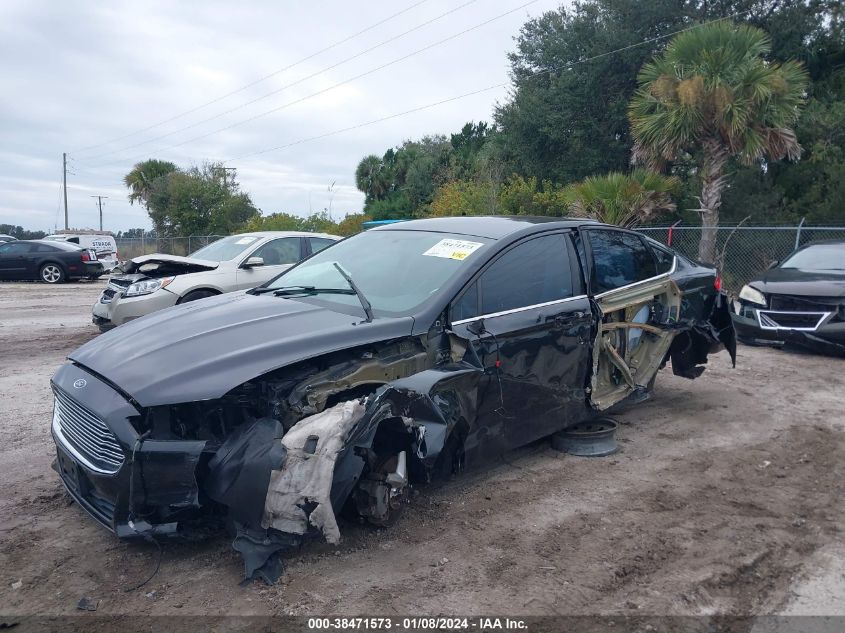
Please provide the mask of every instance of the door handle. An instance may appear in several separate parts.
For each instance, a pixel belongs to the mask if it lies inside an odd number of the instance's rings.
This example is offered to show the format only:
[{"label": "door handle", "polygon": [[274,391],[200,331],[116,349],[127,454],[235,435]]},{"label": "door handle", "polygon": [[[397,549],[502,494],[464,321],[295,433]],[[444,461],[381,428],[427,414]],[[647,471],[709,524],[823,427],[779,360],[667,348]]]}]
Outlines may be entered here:
[{"label": "door handle", "polygon": [[554,322],[556,326],[561,327],[573,324],[583,319],[586,315],[586,313],[582,311],[578,311],[565,315],[559,315],[554,318]]}]

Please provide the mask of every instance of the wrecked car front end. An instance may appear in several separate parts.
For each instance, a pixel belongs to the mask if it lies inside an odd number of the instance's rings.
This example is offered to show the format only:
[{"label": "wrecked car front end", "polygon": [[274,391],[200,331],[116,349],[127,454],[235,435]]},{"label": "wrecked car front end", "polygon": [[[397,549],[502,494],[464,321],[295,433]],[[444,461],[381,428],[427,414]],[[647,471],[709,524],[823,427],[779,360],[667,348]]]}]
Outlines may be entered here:
[{"label": "wrecked car front end", "polygon": [[145,315],[178,304],[179,294],[169,291],[168,286],[180,275],[211,271],[220,265],[215,262],[185,257],[156,254],[137,258],[123,262],[115,268],[106,288],[92,308],[92,322],[104,331]]}]

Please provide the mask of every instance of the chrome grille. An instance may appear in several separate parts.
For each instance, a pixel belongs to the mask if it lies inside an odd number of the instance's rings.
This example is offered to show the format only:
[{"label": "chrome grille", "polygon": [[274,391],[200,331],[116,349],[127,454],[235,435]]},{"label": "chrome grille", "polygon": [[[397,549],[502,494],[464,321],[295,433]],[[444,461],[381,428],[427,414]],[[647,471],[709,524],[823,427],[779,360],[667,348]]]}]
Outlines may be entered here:
[{"label": "chrome grille", "polygon": [[54,389],[55,402],[54,407],[53,428],[57,437],[69,451],[88,467],[98,472],[113,473],[119,470],[124,460],[124,454],[116,438],[103,421],[94,414],[76,402],[61,390]]},{"label": "chrome grille", "polygon": [[814,331],[832,314],[828,312],[808,312],[786,311],[758,310],[758,314],[759,324],[762,329],[771,330],[776,330],[780,329],[785,330]]}]

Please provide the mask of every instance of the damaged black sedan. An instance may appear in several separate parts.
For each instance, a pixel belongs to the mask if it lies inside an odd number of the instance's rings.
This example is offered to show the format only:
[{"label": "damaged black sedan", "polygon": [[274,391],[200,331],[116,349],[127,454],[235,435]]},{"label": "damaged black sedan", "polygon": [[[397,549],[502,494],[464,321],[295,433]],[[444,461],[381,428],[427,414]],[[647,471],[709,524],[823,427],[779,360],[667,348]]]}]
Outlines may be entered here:
[{"label": "damaged black sedan", "polygon": [[466,217],[410,221],[364,232],[319,253],[261,287],[177,306],[140,318],[77,349],[53,377],[55,404],[52,428],[58,455],[56,466],[68,491],[93,517],[122,537],[181,533],[216,516],[236,532],[234,547],[244,555],[247,574],[273,579],[280,571],[279,553],[316,534],[336,543],[340,536],[335,514],[345,511],[379,525],[389,525],[408,498],[410,487],[494,458],[509,450],[583,421],[620,402],[646,398],[659,369],[670,360],[673,373],[693,379],[703,372],[708,355],[726,346],[733,358],[736,346],[730,314],[713,269],[696,264],[637,233],[584,220]]},{"label": "damaged black sedan", "polygon": [[777,345],[792,343],[816,352],[845,356],[845,240],[814,243],[800,248],[743,287],[734,306],[734,323],[740,340],[747,343]]}]

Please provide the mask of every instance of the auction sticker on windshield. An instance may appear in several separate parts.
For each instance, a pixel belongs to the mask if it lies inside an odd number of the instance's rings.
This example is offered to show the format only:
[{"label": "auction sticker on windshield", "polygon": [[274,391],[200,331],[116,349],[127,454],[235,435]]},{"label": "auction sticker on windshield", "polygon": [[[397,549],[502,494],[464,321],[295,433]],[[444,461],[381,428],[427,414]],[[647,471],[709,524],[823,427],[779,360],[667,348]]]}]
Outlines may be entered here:
[{"label": "auction sticker on windshield", "polygon": [[248,236],[240,239],[235,242],[237,245],[249,244],[257,240],[259,238],[255,237]]},{"label": "auction sticker on windshield", "polygon": [[453,239],[443,239],[426,251],[423,255],[437,257],[459,260],[463,260],[483,245],[482,243]]}]

